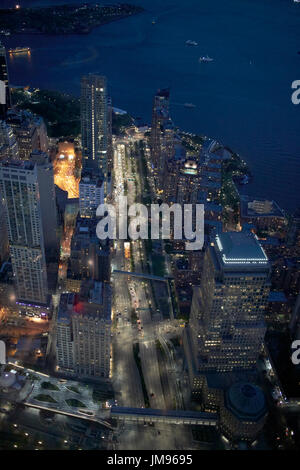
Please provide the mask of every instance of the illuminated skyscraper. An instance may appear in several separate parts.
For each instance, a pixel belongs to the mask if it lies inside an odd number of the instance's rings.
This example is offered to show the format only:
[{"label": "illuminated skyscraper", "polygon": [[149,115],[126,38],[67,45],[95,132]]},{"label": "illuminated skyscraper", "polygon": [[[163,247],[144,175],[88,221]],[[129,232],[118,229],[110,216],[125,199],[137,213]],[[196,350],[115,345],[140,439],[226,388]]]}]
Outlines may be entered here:
[{"label": "illuminated skyscraper", "polygon": [[81,82],[81,123],[82,145],[82,157],[83,175],[85,171],[101,171],[106,180],[107,176],[107,162],[108,126],[107,122],[108,118],[107,113],[107,83],[105,77],[93,74],[82,77]]},{"label": "illuminated skyscraper", "polygon": [[255,236],[249,232],[228,232],[217,235],[212,245],[207,248],[204,261],[202,278],[200,287],[194,288],[189,327],[187,329],[185,337],[185,350],[189,365],[189,372],[192,388],[196,390],[199,383],[199,375],[209,372],[223,373],[238,370],[250,370],[254,368],[262,346],[265,330],[263,315],[269,292],[269,275],[270,267],[267,257]]},{"label": "illuminated skyscraper", "polygon": [[0,43],[0,119],[4,119],[6,115],[7,110],[10,108],[11,104],[9,85],[8,72],[7,68],[6,53],[5,47]]}]

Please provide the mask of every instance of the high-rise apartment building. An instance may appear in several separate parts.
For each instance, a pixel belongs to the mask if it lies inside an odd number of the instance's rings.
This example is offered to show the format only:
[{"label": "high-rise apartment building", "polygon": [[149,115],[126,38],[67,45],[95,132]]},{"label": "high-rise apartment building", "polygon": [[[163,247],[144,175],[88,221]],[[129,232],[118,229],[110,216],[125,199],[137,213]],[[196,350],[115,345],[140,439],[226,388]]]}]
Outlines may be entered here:
[{"label": "high-rise apartment building", "polygon": [[189,326],[185,335],[185,350],[189,369],[189,373],[192,389],[196,389],[199,384],[199,375],[209,372],[225,373],[237,370],[252,370],[255,366],[262,346],[265,330],[263,315],[269,292],[269,276],[270,266],[266,255],[259,243],[255,235],[249,232],[228,232],[217,235],[211,244],[206,250],[200,287],[194,287]]},{"label": "high-rise apartment building", "polygon": [[112,170],[113,164],[113,150],[112,129],[112,122],[113,110],[112,101],[111,97],[108,97],[108,102],[107,100],[108,105],[107,110],[107,125],[108,129],[107,144],[107,164],[108,174],[110,175]]},{"label": "high-rise apartment building", "polygon": [[86,170],[99,171],[102,173],[105,179],[107,178],[107,157],[108,135],[107,96],[107,82],[104,76],[90,74],[81,78],[81,128],[82,150],[82,160],[83,174]]},{"label": "high-rise apartment building", "polygon": [[80,216],[86,218],[96,218],[96,210],[99,205],[104,203],[104,178],[93,174],[93,172],[85,172],[80,181],[79,186],[79,208]]},{"label": "high-rise apartment building", "polygon": [[169,103],[170,93],[169,89],[164,89],[162,90],[158,90],[154,98],[152,112],[152,119],[150,139],[151,161],[153,169],[156,186],[158,190],[162,190],[162,185],[165,166],[165,163],[167,159],[172,157],[174,152],[174,130],[172,122],[169,115]]},{"label": "high-rise apartment building", "polygon": [[79,377],[85,377],[98,379],[109,377],[110,369],[111,325],[111,289],[110,284],[92,281],[84,281],[81,285],[80,294],[62,294],[59,308],[57,324],[57,363],[59,368],[63,371],[67,371]]},{"label": "high-rise apartment building", "polygon": [[13,131],[11,127],[6,122],[2,120],[0,123],[0,160],[13,159],[18,159],[19,155],[17,142]]},{"label": "high-rise apartment building", "polygon": [[2,200],[4,204],[6,225],[8,235],[10,252],[18,301],[33,303],[46,304],[48,295],[46,265],[40,193],[38,170],[37,165],[32,162],[26,161],[20,162],[4,162],[0,163],[0,192]]},{"label": "high-rise apartment building", "polygon": [[11,110],[7,113],[7,117],[6,121],[13,131],[17,141],[19,153],[19,158],[23,160],[29,159],[32,152],[38,150],[44,152],[48,152],[48,139],[46,126],[43,119],[39,116],[34,115],[27,111],[17,111]]},{"label": "high-rise apartment building", "polygon": [[7,111],[11,106],[11,101],[9,85],[8,71],[7,69],[6,52],[5,48],[0,42],[0,119],[5,119]]},{"label": "high-rise apartment building", "polygon": [[44,242],[45,252],[47,261],[58,257],[59,248],[58,225],[58,218],[54,180],[53,166],[48,154],[38,150],[31,153],[30,157],[30,161],[36,164],[37,168],[39,187],[40,202],[42,210],[41,212]]}]

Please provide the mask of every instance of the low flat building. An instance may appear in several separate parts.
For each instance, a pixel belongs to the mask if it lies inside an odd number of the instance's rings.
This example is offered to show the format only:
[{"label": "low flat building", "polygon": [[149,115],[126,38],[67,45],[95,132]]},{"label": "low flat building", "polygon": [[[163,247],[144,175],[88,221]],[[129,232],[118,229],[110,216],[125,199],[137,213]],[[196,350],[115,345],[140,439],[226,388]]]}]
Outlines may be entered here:
[{"label": "low flat building", "polygon": [[240,206],[241,216],[241,223],[250,223],[254,224],[256,228],[262,230],[278,232],[287,229],[287,220],[285,215],[282,209],[278,205],[275,201],[271,200],[266,200],[261,198],[257,198],[253,199],[248,196],[241,196]]}]

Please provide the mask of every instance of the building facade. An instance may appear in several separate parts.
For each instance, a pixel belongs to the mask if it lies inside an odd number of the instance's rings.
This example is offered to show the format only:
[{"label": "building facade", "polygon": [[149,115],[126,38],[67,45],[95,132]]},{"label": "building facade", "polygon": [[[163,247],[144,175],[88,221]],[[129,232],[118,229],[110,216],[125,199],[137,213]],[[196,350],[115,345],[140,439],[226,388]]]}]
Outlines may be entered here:
[{"label": "building facade", "polygon": [[82,176],[79,185],[79,208],[80,216],[84,218],[92,218],[96,217],[96,211],[98,206],[104,203],[104,179],[98,176],[94,176],[91,172],[89,173],[85,172]]},{"label": "building facade", "polygon": [[46,126],[43,119],[39,116],[37,116],[27,111],[19,111],[11,110],[7,113],[7,117],[6,121],[13,131],[18,145],[19,158],[23,160],[28,160],[32,152],[37,151],[47,152],[49,146]]},{"label": "building facade", "polygon": [[11,101],[9,85],[8,71],[7,69],[6,52],[5,48],[0,42],[0,119],[5,119],[7,111],[11,106]]},{"label": "building facade", "polygon": [[104,76],[90,74],[81,78],[81,128],[82,150],[82,163],[83,171],[87,170],[101,173],[107,180],[108,167],[107,169],[108,131],[107,80]]},{"label": "building facade", "polygon": [[152,112],[152,118],[150,140],[151,163],[153,170],[155,184],[158,191],[162,190],[164,171],[165,173],[165,165],[167,160],[172,157],[174,150],[174,130],[172,122],[169,115],[169,105],[170,93],[169,89],[163,89],[158,91],[154,97]]},{"label": "building facade", "polygon": [[84,281],[81,285],[80,294],[62,294],[59,309],[57,324],[57,363],[60,370],[70,373],[78,377],[100,379],[108,379],[110,372],[111,325],[111,288],[109,284],[105,283],[90,281]]},{"label": "building facade", "polygon": [[255,235],[249,232],[228,232],[217,235],[206,251],[204,259],[203,270],[200,287],[194,287],[189,325],[185,337],[185,349],[189,364],[189,372],[192,389],[199,385],[199,375],[208,372],[226,373],[236,370],[251,370],[255,367],[262,345],[265,332],[264,313],[269,293],[269,276],[270,268],[268,260]]},{"label": "building facade", "polygon": [[13,159],[17,159],[19,156],[17,141],[12,129],[5,121],[0,121],[0,160]]},{"label": "building facade", "polygon": [[18,301],[33,303],[46,304],[48,295],[46,265],[41,209],[38,175],[38,171],[37,167],[33,162],[27,162],[5,163],[0,164],[0,193],[4,204],[6,225],[8,236],[9,246]]}]

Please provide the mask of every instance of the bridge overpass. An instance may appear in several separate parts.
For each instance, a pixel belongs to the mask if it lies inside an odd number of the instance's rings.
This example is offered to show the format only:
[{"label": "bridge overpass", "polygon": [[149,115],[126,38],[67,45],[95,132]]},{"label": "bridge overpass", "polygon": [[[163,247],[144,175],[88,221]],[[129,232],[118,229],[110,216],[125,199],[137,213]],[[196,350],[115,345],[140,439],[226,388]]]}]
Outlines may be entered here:
[{"label": "bridge overpass", "polygon": [[130,272],[116,269],[112,271],[112,275],[116,274],[134,277],[137,278],[146,279],[156,281],[168,282],[170,280],[174,278],[172,276],[162,277],[150,274],[144,273],[142,273]]},{"label": "bridge overpass", "polygon": [[[20,402],[25,406],[30,408],[34,408],[39,410],[43,410],[57,414],[64,415],[70,417],[79,419],[91,422],[97,423],[112,430],[114,429],[112,425],[107,420],[100,417],[96,414],[93,416],[87,416],[89,415],[82,413],[84,412],[75,412],[53,408],[41,405],[30,403],[32,402]],[[107,418],[109,419],[109,410],[105,413],[107,414]]]},{"label": "bridge overpass", "polygon": [[111,418],[115,418],[119,421],[123,421],[139,423],[157,423],[178,424],[210,426],[216,426],[218,422],[218,417],[217,413],[198,412],[182,410],[165,410],[146,408],[130,408],[114,406],[111,409]]},{"label": "bridge overpass", "polygon": [[198,412],[183,410],[165,410],[146,408],[131,408],[114,406],[110,409],[105,410],[101,418],[97,412],[92,416],[75,411],[75,412],[35,404],[28,402],[22,402],[26,407],[33,408],[67,416],[99,424],[113,431],[114,427],[110,421],[113,418],[122,422],[131,422],[143,424],[148,423],[177,424],[211,426],[216,426],[218,422],[218,417],[217,413]]}]

